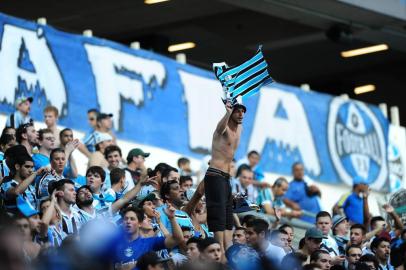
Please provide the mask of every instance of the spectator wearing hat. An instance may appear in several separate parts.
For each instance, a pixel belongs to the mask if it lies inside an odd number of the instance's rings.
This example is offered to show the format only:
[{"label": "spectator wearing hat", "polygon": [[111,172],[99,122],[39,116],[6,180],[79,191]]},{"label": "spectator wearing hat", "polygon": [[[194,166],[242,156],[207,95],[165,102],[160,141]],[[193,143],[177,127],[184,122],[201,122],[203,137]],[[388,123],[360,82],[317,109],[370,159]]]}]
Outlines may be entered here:
[{"label": "spectator wearing hat", "polygon": [[137,148],[133,148],[135,149],[130,150],[128,154],[126,159],[127,163],[127,167],[126,170],[130,173],[134,183],[137,183],[142,176],[146,176],[147,174],[147,169],[144,163],[145,163],[145,158],[149,157],[151,153],[147,153],[142,150],[143,149]]},{"label": "spectator wearing hat", "polygon": [[136,265],[138,270],[164,270],[164,263],[170,260],[170,258],[165,259],[161,258],[154,252],[148,252],[141,256],[138,260]]},{"label": "spectator wearing hat", "polygon": [[247,244],[256,250],[259,254],[264,256],[270,261],[278,267],[286,253],[283,248],[276,246],[272,244],[268,241],[269,227],[268,222],[262,219],[255,219],[250,221],[246,225],[246,232]]},{"label": "spectator wearing hat", "polygon": [[33,98],[31,97],[27,97],[23,95],[22,95],[17,98],[15,102],[16,110],[14,113],[10,114],[8,118],[7,117],[6,126],[9,127],[13,127],[13,128],[17,129],[20,125],[29,123],[33,121],[29,114],[30,113],[31,105]]},{"label": "spectator wearing hat", "polygon": [[116,137],[112,129],[113,127],[113,122],[112,120],[113,114],[109,113],[101,113],[103,112],[99,113],[98,112],[97,119],[96,131],[109,134],[112,138],[113,144],[116,144]]},{"label": "spectator wearing hat", "polygon": [[16,138],[17,142],[25,147],[29,155],[33,155],[33,149],[38,143],[38,135],[32,122],[31,122],[20,125],[17,129],[16,132]]},{"label": "spectator wearing hat", "polygon": [[303,242],[303,246],[299,248],[298,253],[300,253],[306,256],[307,258],[306,262],[309,263],[310,261],[310,255],[317,250],[319,250],[321,245],[322,241],[325,237],[321,231],[317,228],[316,227],[312,227],[308,229],[307,228]]},{"label": "spectator wearing hat", "polygon": [[107,133],[96,132],[94,133],[95,143],[95,147],[96,151],[91,154],[89,158],[88,167],[95,166],[99,166],[103,168],[107,168],[109,164],[105,158],[104,154],[105,150],[108,146],[113,145],[113,137]]},{"label": "spectator wearing hat", "polygon": [[348,236],[350,226],[348,221],[346,217],[339,215],[335,215],[332,219],[333,224],[332,227],[333,236],[336,242],[338,247],[339,255],[345,255],[345,248],[349,240],[349,234]]}]

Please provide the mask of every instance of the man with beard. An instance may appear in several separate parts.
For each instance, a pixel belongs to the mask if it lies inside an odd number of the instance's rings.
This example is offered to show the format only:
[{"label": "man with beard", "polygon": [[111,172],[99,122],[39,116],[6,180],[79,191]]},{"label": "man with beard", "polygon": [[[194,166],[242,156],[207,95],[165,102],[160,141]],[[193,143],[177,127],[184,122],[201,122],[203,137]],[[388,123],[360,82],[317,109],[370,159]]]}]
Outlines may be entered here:
[{"label": "man with beard", "polygon": [[222,255],[228,247],[232,245],[233,225],[233,217],[232,194],[230,182],[230,174],[231,164],[233,161],[235,152],[239,144],[242,128],[242,122],[246,111],[246,107],[237,103],[233,107],[229,101],[225,105],[226,113],[217,125],[213,135],[212,146],[212,154],[210,162],[210,166],[207,171],[204,180],[205,193],[207,206],[207,221],[210,231],[214,232],[215,237],[221,246]]},{"label": "man with beard", "polygon": [[18,127],[16,131],[16,138],[17,142],[25,147],[26,147],[27,151],[29,155],[32,155],[33,148],[37,145],[38,141],[38,135],[32,122],[28,122],[30,123],[23,124]]}]

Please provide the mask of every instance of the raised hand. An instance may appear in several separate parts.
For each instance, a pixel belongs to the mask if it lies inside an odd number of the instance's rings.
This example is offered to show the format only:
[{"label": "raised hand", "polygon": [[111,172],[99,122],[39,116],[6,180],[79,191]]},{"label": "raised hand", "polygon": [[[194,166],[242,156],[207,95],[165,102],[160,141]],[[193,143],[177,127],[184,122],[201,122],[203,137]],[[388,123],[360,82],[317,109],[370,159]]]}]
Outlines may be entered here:
[{"label": "raised hand", "polygon": [[71,156],[70,155],[75,149],[77,149],[80,143],[81,142],[77,139],[75,139],[67,143],[65,147],[65,151],[67,156]]},{"label": "raised hand", "polygon": [[226,111],[229,113],[231,113],[233,109],[232,105],[230,101],[227,101],[225,105]]},{"label": "raised hand", "polygon": [[175,208],[172,204],[168,203],[167,204],[167,209],[166,207],[165,212],[169,219],[171,219],[175,218],[175,213],[176,209]]},{"label": "raised hand", "polygon": [[388,203],[386,204],[385,204],[382,206],[385,211],[389,214],[393,213],[395,211],[393,207],[394,206],[392,206]]},{"label": "raised hand", "polygon": [[45,173],[49,173],[51,172],[51,168],[47,167],[49,166],[45,166],[40,168],[35,172],[37,176],[38,175],[41,175]]}]

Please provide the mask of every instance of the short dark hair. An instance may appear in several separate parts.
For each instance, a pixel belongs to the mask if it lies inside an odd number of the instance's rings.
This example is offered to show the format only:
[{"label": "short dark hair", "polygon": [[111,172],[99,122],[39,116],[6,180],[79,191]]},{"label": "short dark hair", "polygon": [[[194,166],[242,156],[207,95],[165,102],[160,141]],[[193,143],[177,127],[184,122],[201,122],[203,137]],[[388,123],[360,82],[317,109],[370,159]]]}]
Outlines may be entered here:
[{"label": "short dark hair", "polygon": [[182,157],[178,159],[177,163],[178,167],[179,167],[184,164],[190,163],[190,160],[188,158]]},{"label": "short dark hair", "polygon": [[200,252],[204,252],[204,250],[208,247],[213,244],[220,244],[219,241],[214,238],[210,237],[207,237],[203,239],[197,244],[198,246],[198,248]]},{"label": "short dark hair", "polygon": [[107,159],[109,154],[116,151],[119,152],[120,157],[122,157],[122,153],[120,147],[119,147],[116,145],[111,145],[107,147],[106,148],[104,154],[106,161]]},{"label": "short dark hair", "polygon": [[63,191],[65,187],[64,188],[65,184],[70,184],[74,186],[75,185],[73,181],[69,179],[65,178],[66,179],[57,180],[59,181],[54,181],[53,189],[48,191],[52,191],[49,193],[52,194],[53,190],[57,189],[55,190],[59,191]]},{"label": "short dark hair", "polygon": [[105,180],[106,174],[103,168],[99,166],[92,166],[88,168],[86,172],[86,178],[89,173],[95,174],[96,173],[100,175],[102,182],[106,181]]},{"label": "short dark hair", "polygon": [[69,131],[73,132],[71,128],[65,128],[59,132],[59,138],[61,139],[63,134],[67,131]]},{"label": "short dark hair", "polygon": [[239,226],[235,228],[234,231],[239,230],[243,230],[245,233],[246,229],[247,228]]},{"label": "short dark hair", "polygon": [[21,124],[16,130],[16,139],[19,144],[21,144],[23,137],[22,139],[22,134],[26,133],[27,132],[27,128],[29,127],[33,127],[34,126],[32,122],[28,122],[30,123]]},{"label": "short dark hair", "polygon": [[316,222],[317,222],[319,218],[324,217],[329,217],[331,221],[332,218],[330,214],[326,211],[321,211],[317,213],[316,218]]},{"label": "short dark hair", "polygon": [[249,215],[245,215],[241,220],[241,224],[245,224],[248,223],[253,220],[257,218],[253,215],[251,214],[247,214]]},{"label": "short dark hair", "polygon": [[151,177],[154,176],[156,176],[156,173],[159,172],[161,173],[161,177],[162,175],[162,174],[166,168],[170,167],[170,165],[161,162],[156,165],[154,169],[151,173]]},{"label": "short dark hair", "polygon": [[360,229],[362,230],[362,234],[365,235],[367,231],[364,225],[357,223],[355,224],[354,224],[350,227],[350,231],[354,229]]},{"label": "short dark hair", "polygon": [[29,161],[32,162],[33,162],[33,161],[32,157],[27,154],[23,154],[25,155],[20,155],[16,157],[15,162],[15,164],[17,164],[21,166],[25,164],[25,162]]},{"label": "short dark hair", "polygon": [[99,112],[99,110],[95,108],[92,108],[88,110],[87,113],[88,114],[90,113],[94,113],[98,114]]},{"label": "short dark hair", "polygon": [[247,223],[246,227],[252,227],[254,231],[258,234],[263,232],[267,235],[269,231],[269,224],[266,220],[258,218],[255,219],[248,222]]},{"label": "short dark hair", "polygon": [[370,246],[371,250],[375,253],[375,249],[383,242],[387,242],[390,243],[390,240],[384,237],[375,237],[373,241],[372,241]]},{"label": "short dark hair", "polygon": [[175,168],[170,166],[166,168],[165,168],[162,173],[162,178],[165,178],[169,176],[169,175],[172,171],[177,172],[179,171]]},{"label": "short dark hair", "polygon": [[236,173],[236,177],[238,178],[241,174],[244,171],[248,171],[252,172],[252,169],[248,166],[250,165],[244,164],[243,164],[239,166]]},{"label": "short dark hair", "polygon": [[365,254],[360,257],[359,262],[373,262],[376,270],[377,269],[379,268],[379,262],[375,256],[371,254]]},{"label": "short dark hair", "polygon": [[51,149],[50,156],[50,160],[53,160],[55,154],[60,153],[64,153],[65,155],[65,150],[61,148],[56,148],[52,150]]},{"label": "short dark hair", "polygon": [[138,221],[138,222],[142,222],[143,221],[145,216],[144,213],[143,209],[134,207],[128,207],[124,209],[121,214],[122,216],[123,217],[124,217],[126,213],[131,211],[135,213],[137,217]]},{"label": "short dark hair", "polygon": [[166,195],[168,195],[171,189],[171,185],[173,184],[175,184],[179,183],[175,180],[171,180],[166,182],[161,186],[160,194],[161,198],[165,201],[163,202],[167,201]]},{"label": "short dark hair", "polygon": [[115,168],[110,171],[110,179],[111,185],[113,185],[119,183],[122,178],[125,177],[125,171],[123,169],[119,168]]},{"label": "short dark hair", "polygon": [[284,182],[288,184],[288,180],[286,178],[282,177],[278,177],[273,184],[273,187],[280,187],[282,184]]},{"label": "short dark hair", "polygon": [[53,134],[53,131],[51,129],[45,128],[44,129],[40,129],[38,132],[38,139],[41,141],[43,141],[44,137],[44,134],[51,133],[49,134]]},{"label": "short dark hair", "polygon": [[190,227],[186,226],[181,226],[181,228],[182,232],[187,231],[191,231],[192,229]]},{"label": "short dark hair", "polygon": [[8,134],[2,134],[0,137],[0,146],[5,145],[6,145],[12,141],[16,139],[15,138],[14,135]]},{"label": "short dark hair", "polygon": [[310,258],[310,262],[314,262],[318,260],[321,254],[329,254],[329,252],[325,250],[319,249],[315,251],[311,254]]},{"label": "short dark hair", "polygon": [[371,228],[374,227],[376,222],[379,221],[385,221],[385,219],[381,216],[375,216],[371,218],[370,222],[370,226]]},{"label": "short dark hair", "polygon": [[252,155],[256,155],[260,156],[260,155],[257,151],[253,150],[251,151],[246,155],[249,157]]},{"label": "short dark hair", "polygon": [[193,237],[189,239],[188,240],[186,243],[186,245],[193,243],[196,243],[198,245],[201,240],[202,239],[195,237]]},{"label": "short dark hair", "polygon": [[362,252],[362,248],[357,245],[350,245],[346,247],[345,253],[348,257],[348,253],[350,249],[355,248],[360,249]]},{"label": "short dark hair", "polygon": [[193,181],[192,177],[187,175],[188,176],[180,176],[180,179],[179,182],[181,186],[182,184],[188,181],[192,181],[193,183]]},{"label": "short dark hair", "polygon": [[292,229],[293,230],[294,230],[293,226],[290,225],[286,223],[284,224],[282,224],[279,228],[279,230],[283,230],[286,231],[285,228],[287,228],[287,227]]},{"label": "short dark hair", "polygon": [[293,170],[296,166],[300,165],[303,166],[303,163],[301,162],[294,162],[292,165],[291,169]]}]

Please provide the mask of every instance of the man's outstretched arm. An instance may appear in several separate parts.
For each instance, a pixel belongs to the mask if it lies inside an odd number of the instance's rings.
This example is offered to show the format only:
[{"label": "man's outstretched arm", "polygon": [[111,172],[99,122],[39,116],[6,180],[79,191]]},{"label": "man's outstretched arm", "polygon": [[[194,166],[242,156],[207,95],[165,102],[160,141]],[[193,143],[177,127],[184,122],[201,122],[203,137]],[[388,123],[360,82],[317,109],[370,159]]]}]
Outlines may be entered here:
[{"label": "man's outstretched arm", "polygon": [[225,103],[226,113],[223,117],[219,122],[217,125],[215,132],[219,134],[224,134],[226,130],[229,119],[231,117],[232,111],[233,111],[232,106],[230,102]]}]

